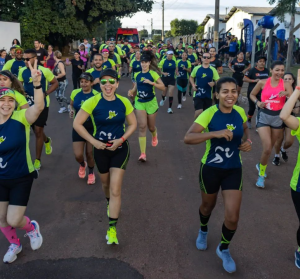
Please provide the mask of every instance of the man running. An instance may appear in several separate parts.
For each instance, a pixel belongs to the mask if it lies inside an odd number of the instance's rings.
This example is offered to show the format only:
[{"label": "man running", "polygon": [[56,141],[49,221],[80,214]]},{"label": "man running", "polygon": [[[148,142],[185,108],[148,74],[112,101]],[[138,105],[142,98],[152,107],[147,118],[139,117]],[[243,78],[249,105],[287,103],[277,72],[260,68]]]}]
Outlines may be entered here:
[{"label": "man running", "polygon": [[100,74],[102,70],[103,58],[104,57],[100,54],[95,54],[92,62],[93,64],[93,68],[90,69],[85,72],[92,74],[94,80],[93,81],[93,89],[99,92],[101,92],[100,83]]},{"label": "man running", "polygon": [[14,76],[18,77],[19,70],[24,67],[25,67],[25,63],[23,60],[23,49],[19,48],[16,48],[14,54],[15,52],[15,58],[5,63],[2,70],[9,70]]},{"label": "man running", "polygon": [[210,61],[211,57],[209,53],[204,53],[202,59],[202,65],[195,67],[189,79],[193,89],[194,93],[194,97],[195,119],[205,110],[211,106],[212,106],[212,92],[213,88],[216,84],[217,80],[219,80],[219,75],[216,69],[210,66]]},{"label": "man running", "polygon": [[37,40],[35,40],[34,43],[34,45],[37,57],[38,63],[40,66],[44,66],[45,61],[46,63],[46,58],[48,57],[48,53],[45,49],[41,47],[41,42]]},{"label": "man running", "polygon": [[[44,127],[46,124],[48,117],[49,107],[50,101],[49,94],[56,91],[58,87],[58,82],[50,70],[41,66],[37,66],[39,71],[40,69],[42,77],[41,80],[41,84],[45,99],[45,107],[41,113],[38,118],[32,125],[32,127],[34,130],[36,138],[36,159],[34,163],[35,169],[39,170],[41,167],[41,155],[43,147],[43,144],[45,144],[45,152],[48,156],[52,153],[51,138],[46,136],[44,132]],[[32,81],[31,73],[29,65],[34,66],[35,61],[37,58],[37,52],[33,49],[29,49],[24,52],[26,67],[21,68],[19,72],[18,78],[24,85],[24,89],[27,95],[27,99],[30,106],[34,105],[34,87]],[[50,82],[51,86],[49,88],[48,86]]]}]

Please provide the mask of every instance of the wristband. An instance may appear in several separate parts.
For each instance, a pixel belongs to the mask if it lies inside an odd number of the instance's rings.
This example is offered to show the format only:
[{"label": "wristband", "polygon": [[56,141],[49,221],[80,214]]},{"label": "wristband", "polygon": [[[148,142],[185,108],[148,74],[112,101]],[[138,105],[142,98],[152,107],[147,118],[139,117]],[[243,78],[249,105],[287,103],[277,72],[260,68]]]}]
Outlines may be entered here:
[{"label": "wristband", "polygon": [[36,86],[33,85],[34,89],[41,89],[42,87],[41,83],[40,85]]},{"label": "wristband", "polygon": [[249,139],[246,140],[252,145],[252,141]]},{"label": "wristband", "polygon": [[300,86],[296,86],[296,89],[300,91]]},{"label": "wristband", "polygon": [[255,102],[255,105],[257,105],[258,100],[259,102],[258,98]]},{"label": "wristband", "polygon": [[121,138],[124,144],[125,140],[123,136],[122,136]]}]

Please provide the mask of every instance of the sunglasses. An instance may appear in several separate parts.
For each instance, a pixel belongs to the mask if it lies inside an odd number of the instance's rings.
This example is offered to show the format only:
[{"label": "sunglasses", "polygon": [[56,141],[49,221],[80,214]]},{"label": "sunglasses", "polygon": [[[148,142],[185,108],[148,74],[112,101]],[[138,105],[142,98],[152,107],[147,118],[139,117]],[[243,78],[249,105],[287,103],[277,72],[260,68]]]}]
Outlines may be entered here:
[{"label": "sunglasses", "polygon": [[108,84],[106,83],[108,82],[113,85],[114,84],[116,83],[116,80],[112,78],[113,79],[101,79],[101,81],[100,81],[102,85]]},{"label": "sunglasses", "polygon": [[203,56],[203,59],[210,59],[212,57]]},{"label": "sunglasses", "polygon": [[29,60],[36,57],[35,55],[34,57],[29,58],[25,58],[22,60],[29,62],[27,61],[31,61]]},{"label": "sunglasses", "polygon": [[17,51],[14,53],[19,54],[23,54],[23,52],[21,51]]}]

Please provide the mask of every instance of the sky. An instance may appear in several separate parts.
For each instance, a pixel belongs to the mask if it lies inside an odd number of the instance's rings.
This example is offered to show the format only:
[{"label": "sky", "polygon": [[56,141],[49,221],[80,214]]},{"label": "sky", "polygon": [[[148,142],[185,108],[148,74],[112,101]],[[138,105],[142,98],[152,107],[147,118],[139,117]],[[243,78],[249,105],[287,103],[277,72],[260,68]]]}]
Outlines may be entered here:
[{"label": "sky", "polygon": [[[215,8],[214,4],[214,0],[165,0],[165,30],[170,30],[170,23],[174,18],[183,19],[190,19],[197,20],[199,25],[203,21],[207,14],[214,14],[214,10]],[[132,17],[131,18],[127,17],[121,19],[122,23],[122,27],[134,28],[138,28],[138,30],[147,29],[149,33],[151,29],[151,18],[153,18],[153,29],[162,29],[162,13],[161,0],[156,0],[151,13],[139,12]],[[220,0],[220,14],[226,14],[226,7],[229,7],[228,12],[234,6],[247,6],[266,7],[270,6],[266,0],[251,0],[251,1],[251,5],[246,5],[241,4],[241,0]],[[223,5],[222,3],[226,2],[226,5]],[[248,4],[250,1],[247,1]]]}]

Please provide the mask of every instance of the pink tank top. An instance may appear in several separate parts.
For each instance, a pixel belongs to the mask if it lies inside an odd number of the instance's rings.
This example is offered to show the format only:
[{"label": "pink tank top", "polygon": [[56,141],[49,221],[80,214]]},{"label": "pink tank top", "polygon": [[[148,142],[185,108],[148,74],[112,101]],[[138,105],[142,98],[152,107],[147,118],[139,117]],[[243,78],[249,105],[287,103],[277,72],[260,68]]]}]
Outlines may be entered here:
[{"label": "pink tank top", "polygon": [[261,98],[262,102],[266,103],[266,107],[265,108],[273,111],[277,111],[282,109],[284,105],[286,100],[286,96],[280,97],[278,92],[285,91],[284,83],[283,79],[280,79],[278,86],[274,88],[274,87],[271,86],[271,78],[268,78],[264,87],[262,91]]}]

